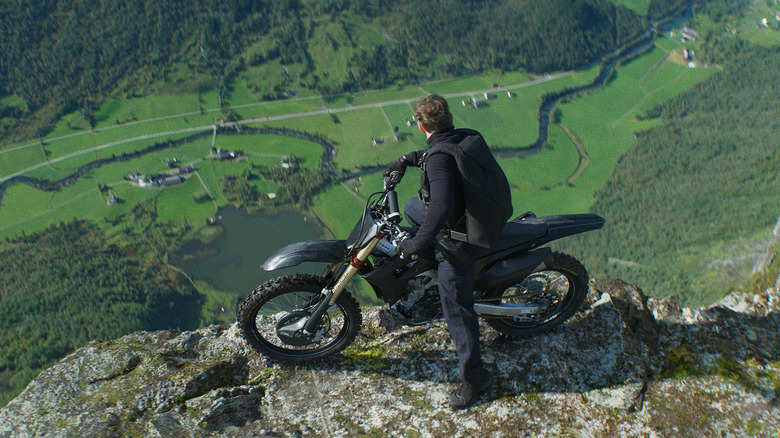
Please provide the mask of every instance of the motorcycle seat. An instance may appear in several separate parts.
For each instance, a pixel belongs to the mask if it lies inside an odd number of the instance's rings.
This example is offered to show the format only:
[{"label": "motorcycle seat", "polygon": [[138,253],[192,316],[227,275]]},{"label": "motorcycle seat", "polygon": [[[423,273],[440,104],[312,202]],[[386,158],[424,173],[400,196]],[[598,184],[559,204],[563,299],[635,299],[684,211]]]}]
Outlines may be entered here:
[{"label": "motorcycle seat", "polygon": [[502,230],[502,234],[490,248],[475,247],[472,251],[474,256],[479,259],[479,258],[514,247],[518,247],[525,243],[530,242],[545,235],[548,229],[548,224],[538,218],[532,217],[530,218],[518,218],[506,223]]}]

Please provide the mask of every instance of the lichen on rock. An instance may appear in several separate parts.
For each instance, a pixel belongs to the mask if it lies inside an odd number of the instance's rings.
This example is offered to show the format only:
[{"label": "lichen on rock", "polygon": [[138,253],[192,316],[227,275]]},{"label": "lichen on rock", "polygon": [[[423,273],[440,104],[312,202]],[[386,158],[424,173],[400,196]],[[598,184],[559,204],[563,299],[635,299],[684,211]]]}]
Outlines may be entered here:
[{"label": "lichen on rock", "polygon": [[68,356],[33,380],[23,393],[0,410],[0,437],[53,436],[309,436],[313,437],[392,436],[404,437],[475,436],[671,436],[774,435],[780,432],[780,344],[777,288],[752,296],[737,292],[706,308],[683,309],[671,298],[649,298],[638,288],[618,280],[594,280],[585,306],[567,323],[545,334],[512,340],[482,324],[483,359],[497,382],[471,409],[454,412],[447,407],[447,396],[457,383],[457,360],[444,322],[428,327],[404,328],[392,323],[384,308],[364,308],[364,327],[354,344],[338,356],[315,363],[295,366],[269,361],[249,348],[235,326],[212,326],[189,332],[137,332],[109,342],[93,342]]}]

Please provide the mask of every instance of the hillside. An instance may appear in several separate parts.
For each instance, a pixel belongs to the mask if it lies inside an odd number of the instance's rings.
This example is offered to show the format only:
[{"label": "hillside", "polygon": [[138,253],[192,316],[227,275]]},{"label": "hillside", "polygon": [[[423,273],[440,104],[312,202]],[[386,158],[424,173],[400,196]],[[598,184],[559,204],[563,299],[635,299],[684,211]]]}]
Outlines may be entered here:
[{"label": "hillside", "polygon": [[647,112],[644,118],[659,121],[654,128],[636,133],[634,145],[619,161],[609,181],[597,195],[592,211],[610,219],[602,233],[581,236],[563,243],[566,248],[583,253],[590,272],[598,276],[617,276],[643,285],[651,295],[672,295],[685,304],[711,302],[745,282],[756,259],[762,255],[770,232],[778,219],[780,200],[780,150],[776,139],[780,128],[780,91],[767,85],[780,82],[780,48],[740,47],[720,55],[729,59],[721,72]]},{"label": "hillside", "polygon": [[[6,243],[0,247],[0,263],[4,270],[0,284],[0,404],[5,403],[25,386],[27,382],[59,358],[95,339],[109,340],[130,332],[147,329],[194,329],[203,324],[201,309],[204,299],[181,273],[155,258],[149,259],[149,249],[139,245],[117,246],[105,241],[105,237],[92,225],[80,221],[53,227],[43,232]],[[163,231],[150,227],[147,232],[163,237]]]},{"label": "hillside", "polygon": [[[0,8],[0,82],[4,93],[17,99],[4,99],[0,109],[0,135],[5,138],[36,138],[48,132],[62,115],[78,110],[91,119],[106,97],[217,90],[221,107],[231,104],[231,91],[237,87],[247,89],[257,100],[283,97],[288,90],[301,88],[326,95],[384,87],[394,84],[414,84],[420,80],[481,72],[491,69],[510,71],[520,68],[536,72],[569,69],[582,66],[620,47],[646,28],[643,19],[626,8],[601,0],[551,1],[541,4],[529,0],[488,2],[436,1],[418,9],[413,1],[380,2],[350,1],[305,2],[284,0],[205,2],[172,1],[163,5],[153,1],[119,3],[94,0],[28,2],[18,1],[4,2]],[[429,42],[429,26],[436,26],[439,33],[436,43]]]},{"label": "hillside", "polygon": [[53,436],[286,436],[309,437],[395,436],[433,437],[514,436],[773,436],[780,427],[778,403],[780,338],[780,277],[775,277],[772,287],[754,295],[736,293],[707,308],[681,309],[674,299],[647,298],[640,289],[618,280],[600,280],[593,284],[585,307],[571,321],[547,334],[516,340],[503,338],[482,326],[485,363],[496,377],[496,383],[471,409],[455,412],[446,407],[447,395],[455,385],[455,354],[444,324],[408,330],[394,326],[383,309],[368,309],[363,328],[355,345],[337,357],[316,364],[292,366],[270,362],[254,353],[237,333],[236,326],[213,326],[187,332],[139,332],[111,341],[89,343],[39,375],[17,399],[0,409],[0,437]]}]

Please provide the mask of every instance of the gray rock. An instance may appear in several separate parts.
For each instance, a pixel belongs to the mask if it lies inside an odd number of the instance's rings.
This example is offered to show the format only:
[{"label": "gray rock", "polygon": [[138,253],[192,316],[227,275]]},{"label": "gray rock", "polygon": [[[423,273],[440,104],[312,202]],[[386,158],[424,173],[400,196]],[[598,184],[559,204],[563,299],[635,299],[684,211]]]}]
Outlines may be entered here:
[{"label": "gray rock", "polygon": [[639,288],[617,280],[594,281],[586,304],[569,322],[545,334],[523,339],[508,339],[482,324],[483,359],[496,378],[496,384],[470,409],[454,412],[447,407],[448,394],[457,384],[457,362],[445,323],[411,329],[395,326],[382,308],[364,308],[364,326],[355,344],[339,356],[312,364],[294,366],[270,362],[252,351],[238,333],[236,325],[207,327],[191,332],[138,332],[110,342],[88,344],[37,376],[21,394],[0,410],[0,437],[67,436],[130,436],[185,437],[227,436],[288,437],[417,436],[421,437],[520,436],[770,436],[780,431],[780,412],[777,398],[780,379],[777,288],[755,296],[736,293],[707,308],[683,309],[672,299],[648,299]]}]

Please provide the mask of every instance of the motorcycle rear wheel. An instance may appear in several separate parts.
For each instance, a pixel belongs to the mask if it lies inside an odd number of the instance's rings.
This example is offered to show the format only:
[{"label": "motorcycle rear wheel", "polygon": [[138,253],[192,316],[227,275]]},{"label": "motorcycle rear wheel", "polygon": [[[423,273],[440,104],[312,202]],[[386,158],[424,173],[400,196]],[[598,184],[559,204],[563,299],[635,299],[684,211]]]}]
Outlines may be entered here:
[{"label": "motorcycle rear wheel", "polygon": [[501,318],[489,318],[485,320],[498,332],[511,337],[525,337],[547,331],[561,324],[573,315],[584,302],[588,292],[588,275],[583,265],[572,256],[554,251],[552,261],[543,271],[533,273],[517,284],[503,289],[492,290],[485,293],[482,298],[492,304],[507,303],[534,303],[543,302],[548,305],[540,314],[527,317]]},{"label": "motorcycle rear wheel", "polygon": [[321,292],[326,282],[320,277],[312,275],[298,274],[280,277],[269,281],[258,287],[245,300],[239,310],[238,317],[239,329],[242,335],[254,349],[263,354],[281,361],[298,363],[314,361],[334,354],[342,350],[354,340],[362,323],[362,316],[357,302],[347,291],[343,291],[336,302],[323,317],[322,323],[316,332],[316,339],[297,341],[294,345],[280,338],[278,329],[286,324],[292,324],[309,314],[322,298]]}]

